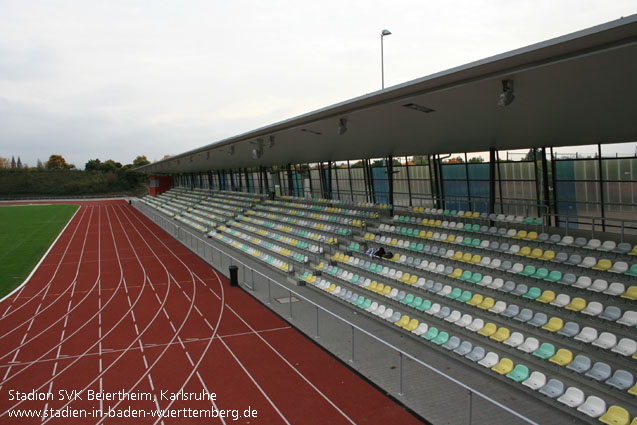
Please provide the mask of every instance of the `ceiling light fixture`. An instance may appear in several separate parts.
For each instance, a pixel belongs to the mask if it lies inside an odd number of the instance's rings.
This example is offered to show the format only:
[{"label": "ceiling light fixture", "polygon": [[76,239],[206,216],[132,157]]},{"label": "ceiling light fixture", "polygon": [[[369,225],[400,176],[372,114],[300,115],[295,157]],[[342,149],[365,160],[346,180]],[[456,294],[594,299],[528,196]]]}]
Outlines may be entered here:
[{"label": "ceiling light fixture", "polygon": [[514,90],[514,84],[513,80],[507,79],[502,80],[502,86],[503,90],[499,97],[498,106],[503,107],[510,105],[515,99]]},{"label": "ceiling light fixture", "polygon": [[322,133],[321,132],[308,129],[301,129],[301,131],[316,135],[322,135]]},{"label": "ceiling light fixture", "polygon": [[435,110],[424,106],[413,103],[409,103],[402,106],[424,113],[428,113],[435,112]]},{"label": "ceiling light fixture", "polygon": [[347,126],[347,119],[345,118],[340,118],[339,121],[337,132],[338,135],[342,135],[346,133],[348,129]]}]

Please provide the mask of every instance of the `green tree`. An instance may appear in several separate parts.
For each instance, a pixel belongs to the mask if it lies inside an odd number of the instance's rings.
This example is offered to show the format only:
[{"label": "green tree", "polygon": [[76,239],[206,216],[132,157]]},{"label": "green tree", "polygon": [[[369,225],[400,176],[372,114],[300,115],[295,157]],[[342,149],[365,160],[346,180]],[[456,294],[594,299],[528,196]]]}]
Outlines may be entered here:
[{"label": "green tree", "polygon": [[99,159],[92,159],[88,161],[87,161],[85,165],[85,170],[88,171],[101,171],[101,167],[102,163]]},{"label": "green tree", "polygon": [[482,163],[484,162],[484,158],[483,160],[482,156],[477,156],[479,157],[474,157],[470,158],[468,162],[471,163]]},{"label": "green tree", "polygon": [[56,169],[67,170],[75,167],[68,164],[62,155],[52,154],[45,165],[46,169],[52,170]]},{"label": "green tree", "polygon": [[145,155],[138,155],[134,160],[132,165],[135,167],[139,167],[150,164],[150,162]]}]

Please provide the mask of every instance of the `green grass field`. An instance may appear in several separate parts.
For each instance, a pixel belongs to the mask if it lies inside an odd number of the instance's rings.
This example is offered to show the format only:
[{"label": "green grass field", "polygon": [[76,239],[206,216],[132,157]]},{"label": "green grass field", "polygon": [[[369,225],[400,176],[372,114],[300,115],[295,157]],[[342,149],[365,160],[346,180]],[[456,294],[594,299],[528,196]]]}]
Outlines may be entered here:
[{"label": "green grass field", "polygon": [[74,213],[78,209],[78,205],[70,205],[55,204],[51,205],[0,206],[0,299],[23,282],[47,250]]}]

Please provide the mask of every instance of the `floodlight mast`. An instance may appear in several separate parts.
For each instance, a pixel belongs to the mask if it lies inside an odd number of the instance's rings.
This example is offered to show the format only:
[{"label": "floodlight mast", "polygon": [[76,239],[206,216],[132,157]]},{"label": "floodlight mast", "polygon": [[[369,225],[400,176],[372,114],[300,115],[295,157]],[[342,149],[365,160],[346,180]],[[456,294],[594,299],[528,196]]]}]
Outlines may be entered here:
[{"label": "floodlight mast", "polygon": [[383,90],[384,88],[384,60],[383,43],[383,39],[384,37],[392,34],[389,30],[385,29],[383,29],[381,33],[381,86]]}]

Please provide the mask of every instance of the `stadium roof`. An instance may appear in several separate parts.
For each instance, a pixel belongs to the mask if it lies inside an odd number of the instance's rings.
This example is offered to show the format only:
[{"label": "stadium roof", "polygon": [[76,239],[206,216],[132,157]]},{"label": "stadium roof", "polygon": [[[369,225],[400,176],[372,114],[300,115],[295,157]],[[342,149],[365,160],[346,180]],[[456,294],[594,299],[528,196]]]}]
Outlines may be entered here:
[{"label": "stadium roof", "polygon": [[[420,154],[487,151],[491,148],[504,149],[628,142],[637,139],[637,16],[631,16],[454,68],[365,95],[242,134],[141,167],[137,170],[151,174],[175,173],[339,160]],[[505,78],[513,81],[515,100],[507,106],[497,106]],[[253,160],[253,150],[259,145],[258,138],[263,140],[262,157]],[[339,135],[339,121],[346,119],[346,131]]]}]

